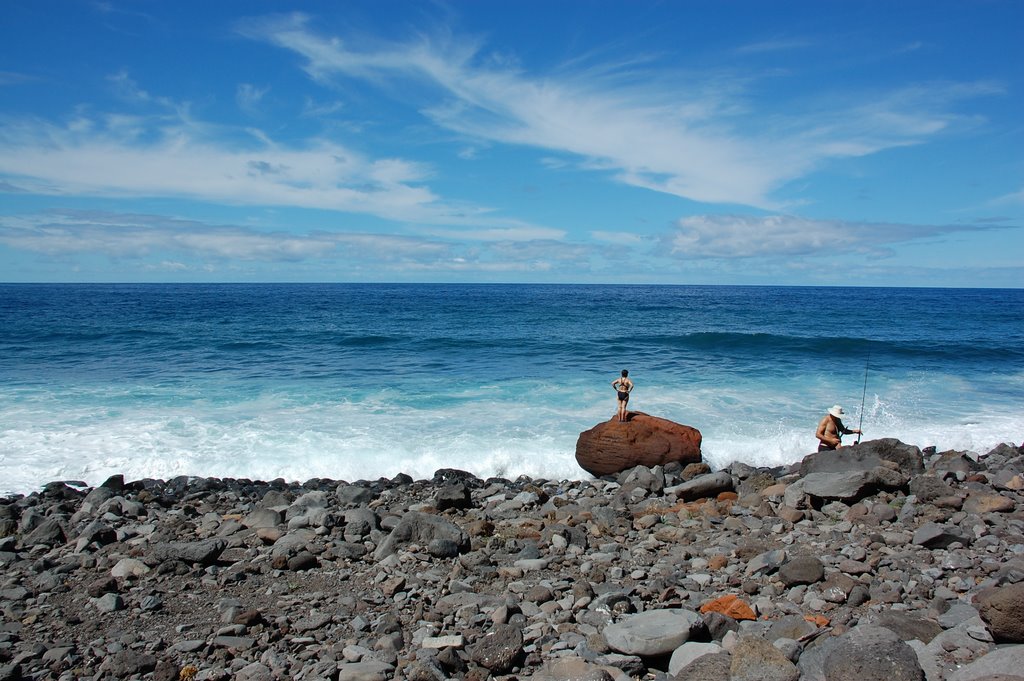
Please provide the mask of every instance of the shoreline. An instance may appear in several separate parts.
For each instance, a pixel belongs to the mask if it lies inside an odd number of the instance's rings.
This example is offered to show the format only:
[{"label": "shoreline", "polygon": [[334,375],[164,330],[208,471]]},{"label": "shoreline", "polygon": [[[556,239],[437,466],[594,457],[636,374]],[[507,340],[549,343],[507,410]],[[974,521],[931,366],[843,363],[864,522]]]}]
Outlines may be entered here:
[{"label": "shoreline", "polygon": [[739,679],[755,660],[765,678],[836,678],[828,670],[861,662],[881,674],[884,659],[913,679],[967,681],[1024,655],[1024,623],[999,619],[1005,603],[1024,605],[1024,449],[1006,444],[982,455],[925,452],[894,440],[874,440],[782,467],[758,468],[739,463],[714,472],[705,464],[643,468],[590,480],[482,479],[457,469],[439,469],[431,479],[264,481],[192,477],[127,482],[117,476],[85,490],[57,482],[27,496],[0,498],[0,610],[0,678],[141,678],[145,679],[400,678],[422,680],[446,678],[690,678]]}]

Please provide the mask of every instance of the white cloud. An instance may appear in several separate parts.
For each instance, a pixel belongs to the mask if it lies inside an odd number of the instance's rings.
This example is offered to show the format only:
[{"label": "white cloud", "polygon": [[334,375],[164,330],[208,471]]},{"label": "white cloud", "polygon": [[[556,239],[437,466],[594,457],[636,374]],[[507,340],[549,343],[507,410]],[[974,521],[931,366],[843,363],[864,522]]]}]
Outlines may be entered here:
[{"label": "white cloud", "polygon": [[93,253],[119,260],[138,260],[144,269],[170,271],[198,271],[213,262],[254,262],[273,263],[344,262],[360,268],[405,269],[412,271],[538,271],[555,267],[556,262],[580,262],[589,252],[589,248],[542,238],[515,242],[516,233],[505,233],[506,241],[487,241],[492,235],[468,235],[453,233],[456,241],[437,236],[316,231],[305,233],[263,230],[231,225],[213,225],[201,222],[150,215],[87,211],[54,211],[40,214],[0,218],[0,246],[64,259]]},{"label": "white cloud", "polygon": [[[865,92],[860,102],[830,93],[815,110],[767,117],[743,97],[744,77],[716,74],[671,78],[634,62],[620,73],[614,66],[530,76],[506,60],[489,59],[474,40],[459,41],[449,36],[360,48],[338,37],[318,35],[303,14],[251,21],[239,26],[242,34],[280,46],[304,56],[306,73],[322,83],[338,77],[358,78],[383,87],[409,79],[433,86],[439,95],[418,105],[421,111],[442,127],[483,140],[525,145],[576,155],[586,167],[608,171],[621,182],[703,202],[730,203],[776,208],[782,203],[772,196],[778,189],[831,159],[870,154],[888,148],[919,143],[947,129],[956,118],[941,109],[952,101],[993,92],[989,85],[928,84],[890,93]],[[755,52],[804,47],[803,41],[785,40],[746,47]]]},{"label": "white cloud", "polygon": [[396,220],[450,224],[503,224],[481,207],[446,203],[423,184],[432,171],[422,164],[398,158],[373,159],[327,140],[313,140],[301,148],[281,146],[258,131],[210,130],[203,124],[175,118],[118,116],[102,118],[81,115],[62,127],[37,121],[7,121],[0,129],[0,172],[16,182],[20,190],[42,194],[120,197],[167,196],[241,205],[292,206],[369,214]]},{"label": "white cloud", "polygon": [[677,229],[666,237],[666,247],[673,256],[688,258],[770,258],[782,256],[868,254],[878,256],[887,254],[890,245],[952,233],[999,229],[999,225],[981,226],[957,225],[916,225],[893,223],[854,222],[838,220],[824,220],[785,215],[756,216],[720,215],[700,215],[679,219]]},{"label": "white cloud", "polygon": [[614,232],[597,230],[591,232],[591,237],[596,241],[625,246],[639,246],[651,240],[650,236],[628,232]]}]

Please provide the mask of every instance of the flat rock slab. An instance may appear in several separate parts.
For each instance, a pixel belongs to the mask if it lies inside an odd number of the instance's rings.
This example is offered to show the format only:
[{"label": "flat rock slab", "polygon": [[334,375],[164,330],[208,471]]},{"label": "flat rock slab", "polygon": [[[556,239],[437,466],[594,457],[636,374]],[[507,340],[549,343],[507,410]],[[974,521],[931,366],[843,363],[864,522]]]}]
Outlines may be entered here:
[{"label": "flat rock slab", "polygon": [[644,612],[626,618],[605,628],[604,636],[608,644],[613,650],[627,655],[650,656],[667,655],[688,641],[694,625],[702,621],[699,615],[692,611],[680,609],[664,609]]}]

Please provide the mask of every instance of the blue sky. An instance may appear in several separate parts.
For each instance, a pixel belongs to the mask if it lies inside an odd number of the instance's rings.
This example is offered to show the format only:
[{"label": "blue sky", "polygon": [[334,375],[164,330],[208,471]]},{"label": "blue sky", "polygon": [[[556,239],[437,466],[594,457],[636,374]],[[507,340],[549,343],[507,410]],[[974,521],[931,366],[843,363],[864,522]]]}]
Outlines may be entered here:
[{"label": "blue sky", "polygon": [[0,281],[334,281],[679,283],[1021,287],[1024,277],[1024,5],[1017,0],[785,1],[532,1],[399,2],[390,0],[205,2],[9,0],[0,29]]}]

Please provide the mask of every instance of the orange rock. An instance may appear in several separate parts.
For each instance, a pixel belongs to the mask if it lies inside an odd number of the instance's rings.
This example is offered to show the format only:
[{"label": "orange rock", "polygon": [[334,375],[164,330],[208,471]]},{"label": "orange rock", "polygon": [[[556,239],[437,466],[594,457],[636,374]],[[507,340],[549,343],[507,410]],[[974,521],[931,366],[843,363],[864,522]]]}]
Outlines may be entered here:
[{"label": "orange rock", "polygon": [[819,627],[824,627],[829,625],[830,621],[831,620],[821,615],[805,615],[804,618],[805,620],[814,624]]},{"label": "orange rock", "polygon": [[701,433],[697,429],[665,419],[631,411],[627,414],[628,422],[620,423],[615,417],[580,434],[576,447],[576,460],[583,469],[596,476],[612,474],[641,465],[652,467],[678,461],[683,465],[701,461]]},{"label": "orange rock", "polygon": [[726,492],[722,492],[717,495],[716,500],[721,502],[724,501],[734,501],[738,500],[738,495],[736,492],[728,491]]},{"label": "orange rock", "polygon": [[730,594],[708,602],[701,606],[700,613],[704,614],[708,612],[717,612],[737,620],[757,620],[756,616],[750,605],[740,599],[737,595]]}]

